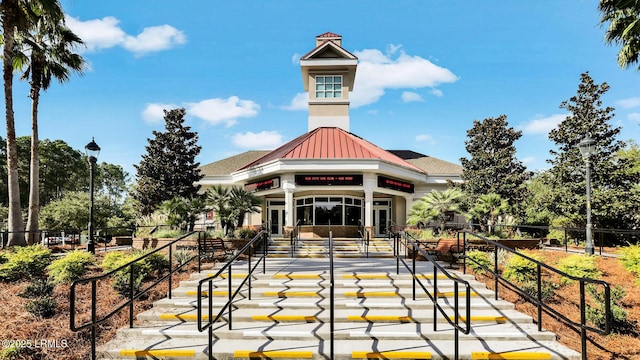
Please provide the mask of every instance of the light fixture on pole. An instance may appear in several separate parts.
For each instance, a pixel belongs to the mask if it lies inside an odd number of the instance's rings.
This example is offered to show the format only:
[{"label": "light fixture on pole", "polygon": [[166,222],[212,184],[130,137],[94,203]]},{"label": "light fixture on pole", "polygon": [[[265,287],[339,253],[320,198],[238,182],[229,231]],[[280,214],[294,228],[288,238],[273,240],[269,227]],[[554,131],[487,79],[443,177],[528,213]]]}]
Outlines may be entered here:
[{"label": "light fixture on pole", "polygon": [[92,141],[85,146],[86,155],[87,155],[89,163],[90,177],[90,189],[89,187],[90,197],[89,219],[88,228],[88,234],[87,251],[95,254],[94,231],[93,221],[94,199],[94,169],[100,150],[100,148],[92,137]]},{"label": "light fixture on pole", "polygon": [[586,229],[586,240],[585,253],[589,255],[594,255],[594,247],[592,234],[591,209],[591,156],[595,153],[596,141],[588,135],[587,137],[580,142],[578,146],[586,165],[586,222],[587,220]]}]

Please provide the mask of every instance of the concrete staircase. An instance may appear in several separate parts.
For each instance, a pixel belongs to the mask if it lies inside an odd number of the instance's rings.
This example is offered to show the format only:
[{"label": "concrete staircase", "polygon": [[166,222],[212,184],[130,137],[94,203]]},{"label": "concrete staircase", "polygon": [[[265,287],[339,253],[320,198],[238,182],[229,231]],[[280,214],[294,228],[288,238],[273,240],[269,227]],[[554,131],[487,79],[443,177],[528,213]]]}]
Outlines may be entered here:
[{"label": "concrete staircase", "polygon": [[[454,359],[454,332],[441,313],[436,316],[437,330],[433,330],[434,314],[432,303],[419,288],[416,299],[412,299],[412,279],[406,272],[396,275],[394,259],[335,259],[335,319],[333,355],[335,359]],[[212,354],[215,359],[279,358],[290,359],[329,359],[330,347],[329,263],[327,259],[267,259],[267,274],[257,273],[253,278],[252,300],[248,300],[246,287],[233,305],[232,330],[227,326],[228,313],[214,326]],[[151,309],[138,315],[135,328],[120,329],[115,339],[99,348],[101,357],[107,359],[208,359],[208,333],[197,331],[196,288],[198,281],[213,272],[209,271],[194,275],[174,290],[172,299],[161,299]],[[580,359],[580,355],[556,342],[554,334],[546,331],[538,332],[531,318],[514,310],[514,306],[506,301],[493,299],[493,293],[470,277],[457,273],[472,284],[471,335],[460,334],[460,359]],[[438,301],[447,311],[448,316],[454,318],[452,281],[438,278]],[[226,301],[228,279],[222,278],[215,282],[216,288],[212,295],[215,315]],[[429,264],[419,263],[420,279],[428,289],[433,289],[434,281]],[[238,262],[234,267],[233,284],[239,284],[246,275],[237,272],[246,271],[245,264]],[[459,303],[464,306],[464,297]]]},{"label": "concrete staircase", "polygon": [[[369,241],[368,251],[363,241],[357,238],[334,238],[334,256],[337,258],[360,258],[364,257],[377,258],[389,258],[393,257],[393,247],[389,240],[382,238],[376,238]],[[292,257],[303,258],[327,258],[329,251],[329,240],[321,238],[299,239]],[[273,258],[291,257],[291,252],[290,239],[280,238],[275,238],[269,247],[269,256]]]}]

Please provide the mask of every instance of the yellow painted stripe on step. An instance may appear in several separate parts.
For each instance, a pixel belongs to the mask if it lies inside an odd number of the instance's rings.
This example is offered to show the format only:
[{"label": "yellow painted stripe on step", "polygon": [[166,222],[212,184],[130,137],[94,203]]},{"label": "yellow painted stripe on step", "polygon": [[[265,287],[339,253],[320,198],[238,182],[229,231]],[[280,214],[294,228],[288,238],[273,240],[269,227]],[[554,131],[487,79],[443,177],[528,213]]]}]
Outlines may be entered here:
[{"label": "yellow painted stripe on step", "polygon": [[351,315],[347,316],[347,320],[352,321],[390,321],[407,322],[411,322],[414,320],[409,316],[403,316],[381,315],[377,315],[359,316]]},{"label": "yellow painted stripe on step", "polygon": [[[439,292],[437,293],[437,297],[451,297],[455,296],[455,292],[451,291],[449,292]],[[466,292],[459,292],[458,295],[461,296],[466,296]],[[471,292],[470,295],[471,296],[480,296],[475,292]]]},{"label": "yellow painted stripe on step", "polygon": [[[197,314],[181,314],[165,313],[163,313],[158,315],[161,320],[197,320]],[[201,319],[208,319],[208,315],[203,314]]]},{"label": "yellow painted stripe on step", "polygon": [[258,321],[299,321],[314,322],[317,320],[316,316],[292,315],[253,315],[251,319]]},{"label": "yellow painted stripe on step", "polygon": [[266,296],[270,296],[283,297],[281,298],[288,297],[315,297],[320,295],[316,292],[304,292],[288,291],[284,291],[276,292],[268,291],[263,293]]},{"label": "yellow painted stripe on step", "polygon": [[348,297],[356,297],[360,298],[371,297],[390,297],[397,296],[399,295],[395,292],[345,292],[344,295]]},{"label": "yellow painted stripe on step", "polygon": [[[248,274],[244,273],[234,273],[233,275],[232,273],[232,278],[243,278],[247,277]],[[220,277],[224,278],[228,278],[228,274],[220,274]]]},{"label": "yellow painted stripe on step", "polygon": [[134,349],[121,349],[120,352],[120,356],[137,357],[156,357],[154,358],[163,357],[195,357],[195,350],[156,350]]},{"label": "yellow painted stripe on step", "polygon": [[552,359],[552,355],[550,353],[542,352],[504,352],[500,353],[482,352],[472,352],[471,357],[472,359],[483,360],[523,360]]},{"label": "yellow painted stripe on step", "polygon": [[378,352],[361,352],[355,351],[351,353],[353,359],[432,359],[432,356],[430,352],[408,352],[400,351]]},{"label": "yellow painted stripe on step", "polygon": [[[508,320],[508,318],[503,316],[491,316],[489,315],[483,316],[477,315],[479,316],[471,316],[471,321],[493,321],[500,324],[506,323]],[[466,317],[464,316],[460,316],[459,319],[461,321],[465,321]],[[454,319],[452,316],[448,318],[452,321],[454,321]]]},{"label": "yellow painted stripe on step", "polygon": [[[228,296],[228,292],[226,291],[214,291],[212,292],[213,296]],[[196,291],[188,291],[187,290],[186,295],[191,296],[198,295],[198,292]],[[201,296],[208,296],[208,291],[203,291],[199,294],[201,294]]]},{"label": "yellow painted stripe on step", "polygon": [[[392,275],[386,274],[343,274],[342,277],[344,279],[390,279]],[[415,276],[420,279],[434,279],[433,275],[419,274]],[[437,278],[440,279],[447,279],[447,276],[443,275],[438,275]]]},{"label": "yellow painted stripe on step", "polygon": [[276,274],[272,277],[275,279],[322,279],[322,276],[319,274]]},{"label": "yellow painted stripe on step", "polygon": [[309,351],[256,351],[238,350],[234,352],[234,358],[313,358],[313,352]]}]

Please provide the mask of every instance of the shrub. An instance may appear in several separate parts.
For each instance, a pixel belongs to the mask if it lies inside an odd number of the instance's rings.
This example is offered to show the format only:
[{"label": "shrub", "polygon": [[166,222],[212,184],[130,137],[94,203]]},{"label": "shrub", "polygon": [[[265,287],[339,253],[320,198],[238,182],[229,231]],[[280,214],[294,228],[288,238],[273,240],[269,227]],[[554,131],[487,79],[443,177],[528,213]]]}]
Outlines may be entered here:
[{"label": "shrub", "polygon": [[9,252],[5,255],[7,260],[4,264],[0,265],[0,280],[7,281],[14,281],[26,278],[40,277],[44,276],[46,267],[50,262],[52,255],[50,250],[40,245],[32,245],[34,246],[19,247]]},{"label": "shrub", "polygon": [[[505,268],[503,274],[506,279],[517,282],[521,284],[535,279],[537,272],[537,264],[525,258],[515,254],[512,254],[506,261]],[[539,255],[523,251],[521,253],[535,260],[541,261],[542,259]]]},{"label": "shrub", "polygon": [[[559,261],[558,266],[559,270],[575,277],[581,278],[585,277],[595,279],[600,277],[601,273],[598,269],[595,262],[596,258],[595,256],[586,256],[579,254],[573,254],[575,255],[570,255]],[[566,277],[562,277],[560,281],[560,285],[565,285],[574,281]]]},{"label": "shrub", "polygon": [[188,251],[178,250],[173,253],[173,256],[176,262],[177,262],[177,266],[181,266],[185,264],[194,257],[193,253]]},{"label": "shrub", "polygon": [[47,279],[38,278],[32,279],[30,283],[24,288],[23,292],[19,294],[19,296],[27,298],[47,297],[52,295],[55,285]]},{"label": "shrub", "polygon": [[242,228],[238,230],[238,234],[239,238],[246,239],[251,239],[257,235],[257,231],[253,229],[249,228]]},{"label": "shrub", "polygon": [[[627,294],[623,287],[619,286],[614,286],[611,291],[612,332],[623,334],[635,333],[636,323],[632,322],[627,319],[627,311],[622,307],[621,302],[622,298]],[[594,285],[588,285],[587,290],[594,300],[595,306],[587,305],[586,310],[586,314],[587,320],[594,324],[597,328],[604,329],[606,324],[605,309],[605,300],[604,291],[598,291],[598,287]]]},{"label": "shrub", "polygon": [[[149,255],[142,260],[143,266],[147,269],[146,273],[151,273],[153,272],[160,273],[166,269],[168,269],[170,265],[168,257],[162,253],[158,252]],[[153,251],[153,248],[148,250],[136,251],[132,254],[132,260],[143,256]]]},{"label": "shrub", "polygon": [[184,234],[178,229],[162,229],[153,233],[153,237],[160,239],[161,238],[177,238]]},{"label": "shrub", "polygon": [[[558,289],[558,285],[548,281],[541,281],[541,301],[545,303],[550,303],[554,301],[555,291]],[[520,285],[522,290],[527,294],[537,300],[538,295],[537,282],[532,280],[528,280]]]},{"label": "shrub", "polygon": [[67,253],[67,255],[52,262],[47,268],[49,275],[54,283],[58,284],[61,283],[71,282],[80,278],[86,273],[87,269],[86,267],[95,263],[95,259],[92,253],[84,251],[77,250]]},{"label": "shrub", "polygon": [[5,252],[0,252],[0,265],[5,263],[9,260],[8,259]]},{"label": "shrub", "polygon": [[[126,297],[130,295],[131,288],[130,281],[130,273],[127,271],[120,271],[115,274],[112,286],[121,296]],[[145,276],[146,275],[140,272],[134,274],[133,286],[134,294],[138,292]]]},{"label": "shrub", "polygon": [[30,301],[26,303],[26,310],[37,317],[46,318],[52,317],[55,313],[55,309],[57,305],[56,301],[52,298],[47,296],[45,297],[41,297]]},{"label": "shrub", "polygon": [[[621,255],[620,260],[625,268],[629,271],[633,273],[638,277],[640,277],[640,243],[635,245],[630,245],[621,249]],[[640,284],[640,279],[638,279],[638,283]]]},{"label": "shrub", "polygon": [[475,251],[470,251],[466,253],[468,259],[466,263],[475,273],[481,274],[486,271],[480,265],[492,270],[493,262],[491,258],[490,260],[489,254],[485,252],[481,251],[473,250]]}]

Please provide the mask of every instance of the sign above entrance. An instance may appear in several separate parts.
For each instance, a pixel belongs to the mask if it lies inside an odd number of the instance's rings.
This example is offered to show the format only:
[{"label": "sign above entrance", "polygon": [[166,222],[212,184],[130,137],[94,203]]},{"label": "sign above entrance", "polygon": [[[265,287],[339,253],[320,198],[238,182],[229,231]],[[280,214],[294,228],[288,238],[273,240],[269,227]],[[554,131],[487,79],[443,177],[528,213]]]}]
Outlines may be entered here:
[{"label": "sign above entrance", "polygon": [[341,186],[339,185],[348,186],[362,186],[363,182],[363,175],[295,175],[295,181],[296,185],[305,186]]},{"label": "sign above entrance", "polygon": [[244,187],[247,192],[254,192],[268,190],[278,188],[280,187],[280,177],[275,177],[273,178],[259,181],[251,183],[245,184]]},{"label": "sign above entrance", "polygon": [[410,193],[414,193],[414,184],[381,176],[378,176],[378,187],[390,189]]}]

